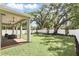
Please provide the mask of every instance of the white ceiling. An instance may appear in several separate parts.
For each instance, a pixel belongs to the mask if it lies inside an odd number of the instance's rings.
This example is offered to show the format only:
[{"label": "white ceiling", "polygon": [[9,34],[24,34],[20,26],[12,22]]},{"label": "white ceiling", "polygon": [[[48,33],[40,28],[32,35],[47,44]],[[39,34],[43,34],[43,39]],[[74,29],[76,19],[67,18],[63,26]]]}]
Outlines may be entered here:
[{"label": "white ceiling", "polygon": [[13,24],[17,23],[17,22],[27,18],[23,17],[22,17],[11,14],[7,13],[9,14],[5,13],[4,14],[6,15],[2,15],[2,23],[9,24],[9,23]]}]

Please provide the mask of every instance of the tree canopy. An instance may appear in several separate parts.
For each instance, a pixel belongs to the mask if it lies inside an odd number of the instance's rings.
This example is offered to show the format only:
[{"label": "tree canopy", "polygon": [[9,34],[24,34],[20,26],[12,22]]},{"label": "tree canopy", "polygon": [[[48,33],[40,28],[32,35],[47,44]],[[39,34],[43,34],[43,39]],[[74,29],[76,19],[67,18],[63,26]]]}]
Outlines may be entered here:
[{"label": "tree canopy", "polygon": [[70,4],[66,3],[50,3],[48,4],[43,4],[43,5],[40,9],[35,12],[32,13],[32,14],[34,17],[34,22],[35,20],[37,24],[39,29],[45,28],[50,29],[50,28],[54,28],[54,32],[57,33],[58,30],[63,24],[65,29],[65,27],[68,28],[72,28],[70,29],[79,28],[79,10],[78,12],[79,8],[79,4],[75,4],[69,3]]}]

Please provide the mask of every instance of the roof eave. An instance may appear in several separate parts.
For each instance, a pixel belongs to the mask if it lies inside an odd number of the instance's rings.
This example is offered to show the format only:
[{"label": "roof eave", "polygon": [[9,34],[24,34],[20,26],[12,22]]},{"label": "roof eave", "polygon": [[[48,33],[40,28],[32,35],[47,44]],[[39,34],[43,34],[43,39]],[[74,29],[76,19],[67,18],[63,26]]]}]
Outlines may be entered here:
[{"label": "roof eave", "polygon": [[17,11],[12,8],[8,7],[9,6],[0,5],[0,9],[4,11],[6,11],[13,14],[19,15],[25,17],[34,17],[32,15],[20,12]]}]

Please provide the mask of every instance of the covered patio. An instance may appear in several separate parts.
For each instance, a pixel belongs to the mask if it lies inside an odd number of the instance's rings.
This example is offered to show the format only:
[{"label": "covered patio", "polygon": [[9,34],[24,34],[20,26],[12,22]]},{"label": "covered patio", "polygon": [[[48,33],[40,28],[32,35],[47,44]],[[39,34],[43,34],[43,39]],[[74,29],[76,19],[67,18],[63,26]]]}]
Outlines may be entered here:
[{"label": "covered patio", "polygon": [[[6,6],[3,5],[0,5],[0,45],[1,45],[1,47],[4,47],[11,44],[13,45],[13,44],[21,43],[21,42],[31,42],[31,26],[30,26],[30,21],[32,17],[33,16],[29,15],[30,14],[22,13],[22,12],[19,12],[15,10]],[[27,30],[27,35],[26,34],[27,38],[25,40],[24,39],[22,39],[22,23],[26,22],[27,25],[26,26],[27,27],[26,30]],[[8,29],[7,28],[11,29],[11,34],[8,34],[8,32],[7,31]],[[5,29],[5,33],[3,34],[3,31],[2,30],[3,30],[3,28]],[[18,28],[19,28],[19,30],[20,32],[19,32],[19,37],[18,37]],[[20,26],[18,27],[18,26]],[[19,27],[20,27],[20,28]],[[8,44],[9,43],[9,44]]]}]

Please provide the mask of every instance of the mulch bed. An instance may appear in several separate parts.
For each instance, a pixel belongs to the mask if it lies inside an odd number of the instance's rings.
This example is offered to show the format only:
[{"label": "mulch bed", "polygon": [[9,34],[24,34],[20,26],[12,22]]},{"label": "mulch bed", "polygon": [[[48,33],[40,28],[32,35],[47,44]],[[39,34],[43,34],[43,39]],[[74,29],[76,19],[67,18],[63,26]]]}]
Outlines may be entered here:
[{"label": "mulch bed", "polygon": [[4,48],[13,46],[18,44],[25,43],[27,41],[23,39],[5,39],[5,40],[1,42],[1,48]]}]

